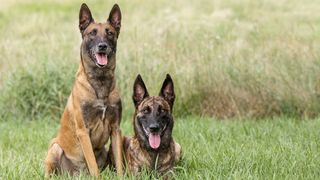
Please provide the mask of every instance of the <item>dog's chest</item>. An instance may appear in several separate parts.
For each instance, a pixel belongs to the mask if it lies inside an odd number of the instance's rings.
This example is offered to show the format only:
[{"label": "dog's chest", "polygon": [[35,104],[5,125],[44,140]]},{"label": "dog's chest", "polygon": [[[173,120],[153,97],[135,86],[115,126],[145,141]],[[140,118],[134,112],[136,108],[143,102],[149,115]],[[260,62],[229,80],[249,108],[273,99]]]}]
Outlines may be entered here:
[{"label": "dog's chest", "polygon": [[170,146],[169,150],[165,153],[160,153],[152,155],[148,154],[145,150],[141,149],[137,139],[133,139],[130,143],[129,147],[127,151],[127,158],[129,169],[136,174],[137,173],[144,167],[146,167],[150,169],[151,170],[155,170],[158,172],[163,173],[169,170],[173,167],[174,163],[174,159],[175,157],[173,151],[174,153],[174,147]]},{"label": "dog's chest", "polygon": [[112,108],[112,105],[108,105],[105,101],[98,99],[97,100],[87,101],[82,103],[82,109],[84,121],[90,137],[93,148],[99,149],[103,147],[107,142],[109,138],[111,131],[111,124],[114,120],[115,116],[114,108]]}]

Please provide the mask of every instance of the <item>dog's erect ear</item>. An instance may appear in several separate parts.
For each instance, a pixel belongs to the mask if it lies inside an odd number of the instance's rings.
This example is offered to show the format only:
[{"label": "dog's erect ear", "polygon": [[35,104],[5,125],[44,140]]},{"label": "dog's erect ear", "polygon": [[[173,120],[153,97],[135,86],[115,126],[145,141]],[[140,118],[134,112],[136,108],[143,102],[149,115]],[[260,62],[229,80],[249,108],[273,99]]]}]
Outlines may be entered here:
[{"label": "dog's erect ear", "polygon": [[111,10],[109,15],[108,20],[112,26],[116,29],[118,36],[119,34],[121,25],[121,21],[122,17],[121,16],[121,12],[119,7],[118,4],[114,4],[113,8]]},{"label": "dog's erect ear", "polygon": [[168,73],[166,77],[166,78],[163,83],[162,87],[160,91],[159,96],[163,97],[169,104],[171,109],[171,111],[174,103],[175,98],[174,87],[173,81],[170,75]]},{"label": "dog's erect ear", "polygon": [[134,83],[133,90],[133,101],[136,107],[137,108],[143,100],[145,98],[149,96],[148,92],[147,91],[146,87],[140,75],[141,74],[139,74],[136,79]]},{"label": "dog's erect ear", "polygon": [[90,23],[94,22],[94,19],[92,17],[91,12],[88,6],[87,6],[84,2],[81,6],[79,14],[79,28],[81,33],[83,33],[84,30],[88,27]]}]

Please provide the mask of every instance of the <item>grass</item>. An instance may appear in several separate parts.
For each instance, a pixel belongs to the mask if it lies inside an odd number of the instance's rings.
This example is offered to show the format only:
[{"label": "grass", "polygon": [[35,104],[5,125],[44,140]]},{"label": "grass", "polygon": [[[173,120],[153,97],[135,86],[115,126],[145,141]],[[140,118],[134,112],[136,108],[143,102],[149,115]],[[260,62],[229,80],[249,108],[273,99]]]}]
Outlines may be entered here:
[{"label": "grass", "polygon": [[[315,1],[284,0],[254,1],[221,0],[181,1],[130,1],[120,0],[119,4],[123,14],[122,28],[118,44],[116,76],[124,107],[123,112],[122,129],[125,135],[132,135],[131,119],[133,112],[133,106],[131,98],[133,81],[139,72],[142,76],[151,94],[156,94],[166,74],[170,73],[175,81],[176,100],[174,111],[176,122],[174,137],[182,146],[185,155],[171,175],[178,179],[313,179],[319,178],[320,156],[319,152],[320,72],[320,19],[318,15],[320,5]],[[0,3],[0,171],[0,179],[43,179],[43,162],[49,141],[56,133],[59,126],[59,120],[72,86],[79,61],[79,48],[81,41],[78,25],[78,13],[81,2],[73,0],[64,1],[22,0],[11,0]],[[96,20],[105,21],[113,3],[100,0],[87,2]],[[103,177],[116,178],[114,172],[104,171]],[[143,172],[139,178],[147,178],[150,174]],[[79,179],[88,179],[87,175],[83,172]],[[72,178],[65,175],[54,178],[59,179]],[[217,119],[234,119],[226,122]]]},{"label": "grass", "polygon": [[[118,83],[124,103],[124,112],[132,113],[131,102],[131,89],[134,78],[140,73],[151,91],[156,93],[166,73],[170,73],[175,81],[177,97],[175,112],[178,116],[196,115],[200,114],[222,118],[237,117],[259,118],[282,115],[294,117],[318,117],[320,110],[320,78],[319,48],[320,35],[320,18],[314,15],[319,11],[320,5],[313,0],[305,1],[294,0],[289,3],[283,0],[259,1],[211,1],[207,0],[191,2],[177,1],[137,2],[119,1],[123,14],[122,28],[118,46],[116,75],[119,79]],[[78,27],[78,14],[80,2],[72,0],[68,1],[12,0],[7,3],[2,3],[0,17],[0,50],[1,54],[0,65],[0,87],[9,99],[15,96],[16,86],[26,86],[21,78],[25,76],[30,79],[28,82],[39,84],[46,82],[45,87],[55,86],[59,88],[52,92],[52,97],[58,96],[62,99],[48,108],[63,107],[73,81],[74,74],[79,63],[79,48],[81,39]],[[88,3],[97,21],[105,21],[113,2],[96,0]],[[6,105],[17,107],[19,103],[9,101]],[[60,83],[58,85],[50,85],[51,81]],[[21,89],[26,95],[30,89]],[[43,100],[35,96],[35,102]],[[43,73],[44,70],[52,72],[48,74]],[[29,113],[30,109],[26,108],[25,112]],[[20,75],[21,71],[28,72]],[[38,107],[34,105],[29,108]]]},{"label": "grass", "polygon": [[[320,119],[304,121],[285,118],[268,119],[263,121],[253,121],[249,120],[235,121],[219,121],[209,118],[190,117],[182,119],[176,119],[174,131],[174,139],[182,145],[184,154],[183,159],[171,174],[171,176],[180,179],[315,179],[320,176],[320,151],[319,153],[320,144],[318,127]],[[5,179],[43,179],[43,162],[47,148],[48,140],[55,135],[58,127],[58,122],[47,119],[39,119],[35,121],[30,121],[18,120],[1,123],[0,146],[1,150],[0,159],[0,170],[1,168],[0,178]],[[122,129],[125,134],[132,134],[132,129],[130,120],[126,120],[122,125]],[[115,178],[115,173],[107,170],[102,173],[103,178],[110,179],[110,176]],[[88,175],[82,173],[79,179],[88,179]],[[67,175],[55,177],[54,179],[66,179]],[[144,172],[140,177],[143,179],[147,178],[148,174]],[[127,177],[130,179],[134,177]]]}]

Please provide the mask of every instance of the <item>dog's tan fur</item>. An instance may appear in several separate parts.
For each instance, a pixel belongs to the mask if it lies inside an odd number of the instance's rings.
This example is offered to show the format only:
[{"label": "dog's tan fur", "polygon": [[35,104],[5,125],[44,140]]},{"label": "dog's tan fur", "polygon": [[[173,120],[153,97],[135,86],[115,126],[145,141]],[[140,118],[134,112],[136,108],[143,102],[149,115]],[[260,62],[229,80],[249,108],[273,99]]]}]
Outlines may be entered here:
[{"label": "dog's tan fur", "polygon": [[[114,25],[110,20],[105,23],[95,23],[87,6],[83,4],[80,11],[80,29],[82,34],[83,40],[81,47],[81,60],[74,84],[66,106],[62,116],[60,129],[57,136],[51,141],[45,163],[45,175],[47,177],[54,173],[65,171],[73,175],[78,174],[80,170],[88,169],[90,174],[94,176],[99,176],[99,168],[102,169],[107,166],[107,153],[105,145],[111,137],[112,155],[115,157],[116,169],[119,175],[123,174],[122,165],[122,144],[120,128],[121,114],[121,99],[117,90],[114,72],[116,64],[115,53],[109,60],[107,67],[101,68],[96,67],[92,60],[86,52],[87,44],[90,41],[87,36],[93,29],[97,29],[96,37],[101,38],[105,35],[107,29],[115,35],[115,43],[119,34],[120,23]],[[116,4],[113,8],[120,12],[119,8]]]}]

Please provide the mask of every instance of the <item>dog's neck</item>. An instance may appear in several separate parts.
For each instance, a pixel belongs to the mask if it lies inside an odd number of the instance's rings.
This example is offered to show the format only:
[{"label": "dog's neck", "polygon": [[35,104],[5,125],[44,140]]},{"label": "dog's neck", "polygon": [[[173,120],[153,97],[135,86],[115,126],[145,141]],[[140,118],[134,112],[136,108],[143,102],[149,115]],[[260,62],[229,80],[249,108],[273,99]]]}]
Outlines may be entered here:
[{"label": "dog's neck", "polygon": [[114,73],[115,67],[107,68],[109,67],[102,68],[96,67],[98,66],[93,66],[87,65],[81,60],[80,68],[82,68],[88,82],[94,90],[96,95],[97,99],[104,99],[108,98],[108,95],[114,90],[115,86],[115,82]]}]

